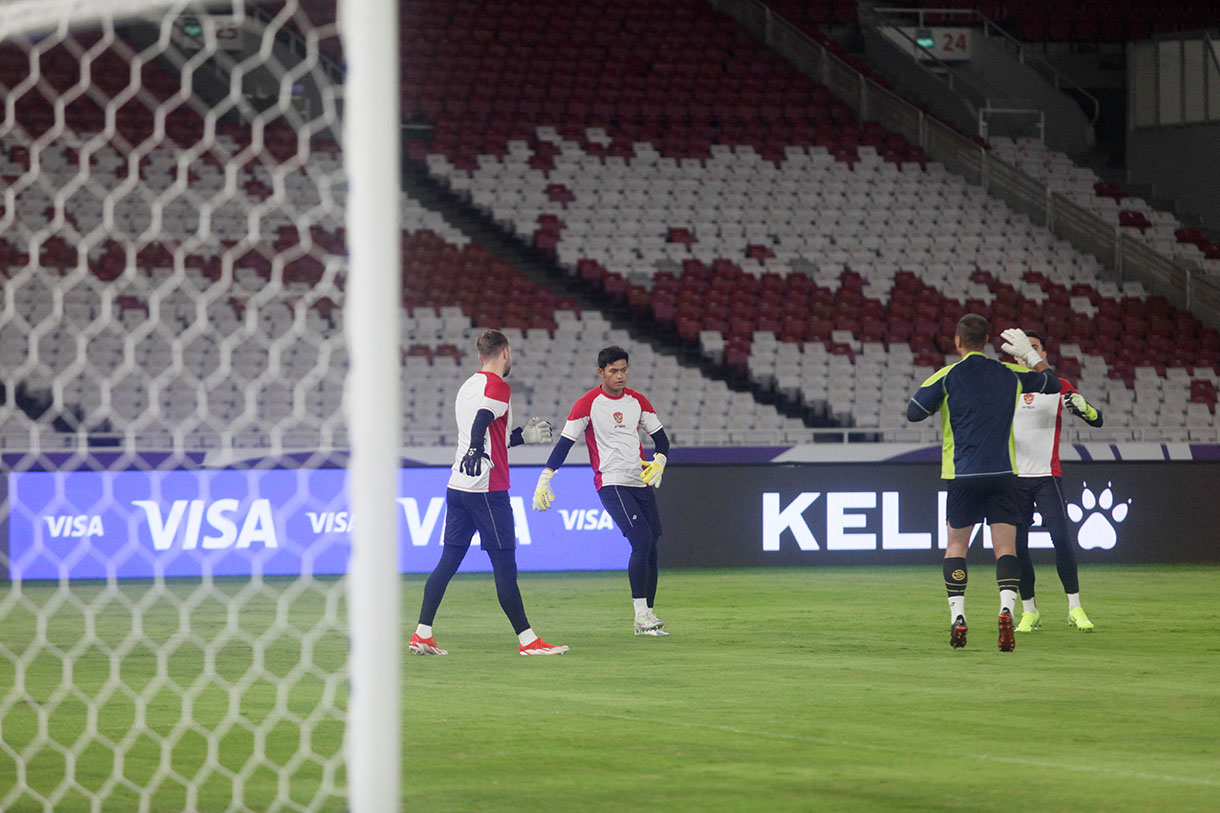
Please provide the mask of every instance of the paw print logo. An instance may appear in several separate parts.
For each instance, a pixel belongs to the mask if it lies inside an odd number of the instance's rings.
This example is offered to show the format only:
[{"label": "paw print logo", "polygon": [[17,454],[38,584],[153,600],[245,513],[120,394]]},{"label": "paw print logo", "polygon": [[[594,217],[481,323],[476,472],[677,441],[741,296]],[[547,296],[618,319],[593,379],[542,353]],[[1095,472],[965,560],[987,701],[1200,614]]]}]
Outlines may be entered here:
[{"label": "paw print logo", "polygon": [[1078,541],[1081,548],[1110,550],[1115,546],[1117,539],[1116,525],[1121,523],[1126,519],[1131,499],[1115,505],[1111,482],[1096,496],[1085,483],[1079,506],[1073,503],[1067,503],[1067,514],[1074,523],[1081,523],[1078,532]]}]

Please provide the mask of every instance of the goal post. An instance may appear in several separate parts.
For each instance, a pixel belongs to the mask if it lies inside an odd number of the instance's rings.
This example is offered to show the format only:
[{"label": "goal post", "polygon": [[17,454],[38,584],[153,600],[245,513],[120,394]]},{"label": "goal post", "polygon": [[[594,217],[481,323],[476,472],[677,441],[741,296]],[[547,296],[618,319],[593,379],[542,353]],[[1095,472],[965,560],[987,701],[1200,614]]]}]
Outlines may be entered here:
[{"label": "goal post", "polygon": [[394,810],[400,805],[401,692],[400,582],[397,557],[397,471],[400,463],[398,370],[400,290],[399,189],[400,120],[398,98],[398,10],[396,0],[344,0],[341,20],[348,49],[348,76],[345,121],[346,160],[352,185],[347,218],[350,243],[349,338],[353,362],[351,377],[352,430],[351,503],[360,521],[354,532],[349,594],[353,696],[350,709],[348,746],[351,807],[358,813]]},{"label": "goal post", "polygon": [[401,805],[399,505],[399,250],[397,3],[390,0],[153,0],[13,0],[0,6],[0,465],[0,809],[390,810]]}]

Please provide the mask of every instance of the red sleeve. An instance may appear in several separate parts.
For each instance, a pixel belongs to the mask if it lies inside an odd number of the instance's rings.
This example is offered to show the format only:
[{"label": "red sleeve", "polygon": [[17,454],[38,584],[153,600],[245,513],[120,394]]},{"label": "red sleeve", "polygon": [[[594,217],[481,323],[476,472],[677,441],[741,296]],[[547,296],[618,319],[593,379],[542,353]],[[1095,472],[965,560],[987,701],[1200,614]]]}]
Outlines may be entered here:
[{"label": "red sleeve", "polygon": [[591,390],[584,395],[575,402],[571,410],[567,420],[577,420],[589,417],[591,413],[591,405],[596,395],[596,390]]},{"label": "red sleeve", "polygon": [[1061,384],[1062,391],[1067,392],[1074,393],[1078,392],[1070,382],[1060,376],[1059,380]]},{"label": "red sleeve", "polygon": [[627,389],[626,391],[639,402],[643,411],[655,413],[655,409],[643,394],[633,390]]},{"label": "red sleeve", "polygon": [[510,402],[510,396],[511,388],[507,382],[497,376],[487,375],[484,392],[484,397],[494,400],[506,403]]}]

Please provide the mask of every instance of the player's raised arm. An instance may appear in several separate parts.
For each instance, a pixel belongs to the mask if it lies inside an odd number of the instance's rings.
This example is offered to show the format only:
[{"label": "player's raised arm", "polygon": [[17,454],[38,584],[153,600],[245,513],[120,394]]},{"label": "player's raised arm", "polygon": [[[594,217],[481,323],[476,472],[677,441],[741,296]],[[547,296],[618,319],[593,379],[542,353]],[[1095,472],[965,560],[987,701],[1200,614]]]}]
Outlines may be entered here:
[{"label": "player's raised arm", "polygon": [[1001,350],[1020,360],[1029,368],[1031,372],[1017,372],[1025,392],[1031,392],[1049,394],[1060,392],[1062,388],[1060,380],[1041,353],[1036,350],[1024,332],[1019,328],[1010,328],[1000,333],[1004,341]]}]

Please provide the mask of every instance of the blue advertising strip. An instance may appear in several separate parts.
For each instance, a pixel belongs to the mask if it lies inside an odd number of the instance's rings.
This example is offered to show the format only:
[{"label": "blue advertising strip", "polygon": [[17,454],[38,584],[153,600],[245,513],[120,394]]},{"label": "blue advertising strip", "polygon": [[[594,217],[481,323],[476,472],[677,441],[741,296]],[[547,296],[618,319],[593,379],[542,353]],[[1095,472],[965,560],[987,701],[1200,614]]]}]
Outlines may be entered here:
[{"label": "blue advertising strip", "polygon": [[[8,474],[8,576],[13,579],[58,579],[330,574],[346,573],[352,528],[357,520],[349,510],[344,469],[245,470],[206,471],[26,472]],[[566,478],[558,505],[545,513],[531,511],[532,488],[541,467],[513,468],[513,478],[519,485],[511,490],[520,570],[562,570],[619,569],[625,566],[630,547],[602,509],[588,475]],[[413,468],[399,470],[399,566],[403,573],[429,573],[440,556],[444,523],[447,468]],[[490,571],[489,559],[478,549],[478,537],[462,568],[466,571]]]},{"label": "blue advertising strip", "polygon": [[[8,474],[7,563],[11,579],[54,579],[339,574],[346,570],[355,518],[348,507],[345,469],[23,472]],[[665,532],[659,549],[666,567],[800,566],[935,563],[944,548],[944,487],[937,464],[838,463],[832,464],[671,465],[658,496]],[[1062,488],[1081,563],[1220,562],[1214,529],[1220,524],[1220,462],[1111,462],[1077,463],[1065,468]],[[511,494],[521,571],[612,570],[625,568],[630,548],[599,502],[587,469],[566,471],[554,482],[558,500],[548,513],[530,509],[539,466],[514,467]],[[406,468],[399,471],[399,554],[402,573],[428,573],[439,558],[444,526],[447,468]],[[1051,560],[1049,534],[1036,525],[1029,541],[1039,561]],[[463,564],[464,571],[487,571],[490,563],[476,543]],[[989,533],[980,528],[971,555],[989,559]]]}]

